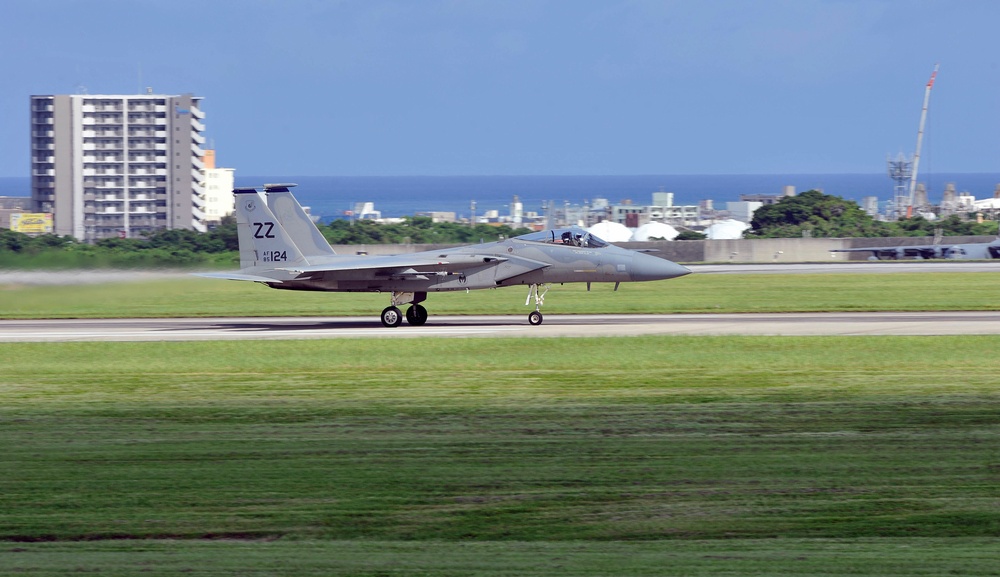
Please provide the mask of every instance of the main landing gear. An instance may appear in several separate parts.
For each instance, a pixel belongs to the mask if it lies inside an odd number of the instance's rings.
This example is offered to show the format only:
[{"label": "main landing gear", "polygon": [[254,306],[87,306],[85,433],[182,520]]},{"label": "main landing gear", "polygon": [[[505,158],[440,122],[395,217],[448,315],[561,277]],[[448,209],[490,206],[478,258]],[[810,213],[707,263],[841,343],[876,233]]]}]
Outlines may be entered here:
[{"label": "main landing gear", "polygon": [[[382,311],[380,319],[384,327],[394,328],[400,326],[404,318],[408,324],[415,326],[421,326],[425,324],[428,318],[428,312],[420,303],[426,300],[426,292],[411,293],[407,292],[393,292],[391,298],[391,304]],[[543,316],[540,310],[549,287],[543,284],[531,284],[525,306],[530,305],[533,298],[536,309],[527,315],[529,324],[535,326],[542,324]],[[410,304],[404,315],[398,306]]]},{"label": "main landing gear", "polygon": [[383,310],[380,317],[383,326],[391,328],[400,326],[404,316],[397,306],[412,303],[405,313],[405,318],[410,325],[417,326],[421,326],[425,324],[428,318],[428,313],[425,307],[418,304],[426,299],[426,292],[418,292],[414,293],[406,292],[392,292],[391,305]]}]

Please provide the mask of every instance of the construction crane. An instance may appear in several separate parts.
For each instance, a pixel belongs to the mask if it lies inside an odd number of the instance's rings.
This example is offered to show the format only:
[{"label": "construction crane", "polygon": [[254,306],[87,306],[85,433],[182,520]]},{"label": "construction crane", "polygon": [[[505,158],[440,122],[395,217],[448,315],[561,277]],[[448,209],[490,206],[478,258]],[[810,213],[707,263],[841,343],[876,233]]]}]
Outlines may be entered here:
[{"label": "construction crane", "polygon": [[916,149],[913,160],[911,177],[910,178],[908,203],[906,213],[907,219],[913,216],[914,198],[918,172],[919,160],[928,108],[930,93],[932,88],[939,68],[939,64],[935,64],[932,74],[926,86],[917,139]]}]

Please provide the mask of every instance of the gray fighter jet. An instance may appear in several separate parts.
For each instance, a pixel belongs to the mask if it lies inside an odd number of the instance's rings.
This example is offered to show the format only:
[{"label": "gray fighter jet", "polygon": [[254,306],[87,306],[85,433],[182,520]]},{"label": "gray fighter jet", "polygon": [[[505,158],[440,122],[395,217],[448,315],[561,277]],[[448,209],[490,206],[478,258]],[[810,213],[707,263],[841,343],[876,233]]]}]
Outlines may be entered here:
[{"label": "gray fighter jet", "polygon": [[868,260],[895,260],[907,258],[920,259],[962,259],[977,260],[1000,259],[1000,235],[996,240],[986,243],[937,244],[921,245],[847,248],[843,249],[831,249],[831,252],[870,252]]},{"label": "gray fighter jet", "polygon": [[427,322],[428,312],[421,304],[429,292],[470,290],[522,285],[530,287],[526,305],[534,299],[535,309],[528,316],[529,324],[540,325],[543,319],[540,309],[549,284],[577,282],[614,282],[616,291],[620,282],[663,280],[690,274],[690,270],[666,259],[614,246],[578,228],[547,230],[496,242],[408,254],[381,256],[337,255],[288,189],[295,184],[266,184],[263,197],[256,188],[238,188],[234,190],[241,264],[241,271],[229,273],[203,273],[199,276],[257,282],[278,289],[346,292],[386,292],[391,294],[390,305],[381,312],[381,323],[387,327],[399,327],[404,316],[398,307],[409,304],[404,317],[410,325],[420,326]]}]

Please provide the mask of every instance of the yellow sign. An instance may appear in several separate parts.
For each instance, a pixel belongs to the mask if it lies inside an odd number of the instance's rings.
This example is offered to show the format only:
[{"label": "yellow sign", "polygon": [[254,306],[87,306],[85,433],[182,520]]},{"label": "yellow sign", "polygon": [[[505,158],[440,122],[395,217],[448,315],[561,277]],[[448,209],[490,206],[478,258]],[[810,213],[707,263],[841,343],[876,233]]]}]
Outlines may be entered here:
[{"label": "yellow sign", "polygon": [[11,230],[26,234],[48,234],[53,232],[53,217],[52,213],[15,213],[10,215]]}]

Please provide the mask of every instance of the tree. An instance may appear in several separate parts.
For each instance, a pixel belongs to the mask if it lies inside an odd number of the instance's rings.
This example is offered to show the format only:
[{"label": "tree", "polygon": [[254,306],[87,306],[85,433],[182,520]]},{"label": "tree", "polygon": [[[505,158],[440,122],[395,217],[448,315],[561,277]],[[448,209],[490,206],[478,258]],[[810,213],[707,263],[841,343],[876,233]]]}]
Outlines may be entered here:
[{"label": "tree", "polygon": [[682,230],[674,239],[675,241],[690,240],[705,240],[708,236],[706,234],[698,232],[691,230]]},{"label": "tree", "polygon": [[752,228],[744,234],[749,238],[782,238],[801,237],[806,230],[812,237],[845,237],[890,236],[891,229],[884,223],[877,221],[865,212],[854,202],[837,196],[827,195],[815,190],[810,190],[795,196],[785,198],[774,204],[764,206],[756,210],[750,224]]}]

